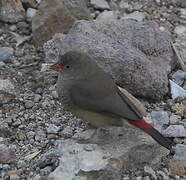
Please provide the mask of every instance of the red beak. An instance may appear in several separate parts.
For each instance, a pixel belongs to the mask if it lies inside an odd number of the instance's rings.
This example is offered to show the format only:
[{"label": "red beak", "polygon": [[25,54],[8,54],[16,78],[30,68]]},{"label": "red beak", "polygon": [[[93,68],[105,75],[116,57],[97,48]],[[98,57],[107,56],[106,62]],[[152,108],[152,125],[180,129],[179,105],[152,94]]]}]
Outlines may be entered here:
[{"label": "red beak", "polygon": [[53,64],[50,68],[53,70],[56,70],[57,71],[61,69],[62,67],[62,65],[57,62],[58,63]]},{"label": "red beak", "polygon": [[51,67],[52,70],[57,70],[57,71],[62,69],[67,65],[71,63],[67,62],[61,63],[58,62],[53,65]]}]

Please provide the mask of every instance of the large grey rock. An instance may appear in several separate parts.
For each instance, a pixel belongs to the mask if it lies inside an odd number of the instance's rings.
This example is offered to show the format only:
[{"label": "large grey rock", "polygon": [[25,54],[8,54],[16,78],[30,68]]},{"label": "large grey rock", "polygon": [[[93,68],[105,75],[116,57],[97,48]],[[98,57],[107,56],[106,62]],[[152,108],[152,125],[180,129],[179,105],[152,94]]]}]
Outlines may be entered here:
[{"label": "large grey rock", "polygon": [[161,32],[157,24],[151,21],[143,22],[137,22],[133,20],[120,20],[113,18],[99,18],[95,21],[77,21],[66,36],[62,34],[57,34],[49,41],[44,45],[46,56],[46,60],[56,62],[59,53],[62,54],[72,49],[82,51],[89,53],[102,69],[109,73],[119,85],[127,89],[133,94],[137,96],[141,96],[155,99],[159,99],[168,92],[168,82],[167,75],[170,73],[173,60],[173,54],[170,43],[170,38],[165,32]]},{"label": "large grey rock", "polygon": [[25,11],[22,5],[21,0],[0,0],[0,19],[1,21],[13,23],[21,21],[25,19]]},{"label": "large grey rock", "polygon": [[32,22],[32,24],[33,38],[36,45],[41,45],[46,41],[50,39],[54,34],[59,32],[62,33],[67,33],[76,19],[91,19],[90,13],[88,9],[84,0],[51,0],[44,0],[46,1],[42,1],[38,9],[37,14],[33,17]]},{"label": "large grey rock", "polygon": [[93,179],[100,180],[117,179],[117,180],[121,179],[122,172],[131,168],[140,167],[143,169],[144,166],[147,165],[153,166],[157,164],[163,156],[165,156],[168,152],[165,148],[161,147],[150,137],[139,130],[130,126],[126,124],[123,128],[118,128],[100,129],[95,132],[92,130],[88,130],[75,135],[73,139],[69,139],[58,141],[59,145],[58,150],[61,154],[60,163],[58,167],[49,176],[49,180],[62,180],[60,179],[68,180]]}]

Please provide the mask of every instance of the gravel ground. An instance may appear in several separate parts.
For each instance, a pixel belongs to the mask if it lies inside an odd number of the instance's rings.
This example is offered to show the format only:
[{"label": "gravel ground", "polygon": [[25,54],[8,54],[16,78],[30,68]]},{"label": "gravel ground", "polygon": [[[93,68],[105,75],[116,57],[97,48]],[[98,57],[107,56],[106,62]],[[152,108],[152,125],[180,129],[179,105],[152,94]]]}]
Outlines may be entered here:
[{"label": "gravel ground", "polygon": [[[47,175],[56,168],[59,162],[58,154],[55,150],[57,140],[63,138],[70,138],[76,133],[86,129],[87,125],[80,120],[72,116],[69,112],[65,112],[57,98],[57,95],[55,90],[56,74],[52,74],[49,79],[44,77],[47,75],[42,71],[44,60],[44,56],[42,48],[36,48],[30,38],[31,33],[31,27],[30,23],[25,21],[14,24],[0,22],[0,47],[6,47],[13,48],[13,54],[5,60],[0,60],[0,79],[7,79],[6,86],[10,87],[6,94],[0,97],[0,155],[4,156],[0,161],[0,179],[4,180],[23,179],[47,179]],[[174,40],[176,36],[173,29],[180,24],[186,25],[186,19],[181,18],[180,8],[186,7],[186,3],[175,2],[171,1],[157,1],[150,5],[144,6],[142,11],[149,13],[151,18],[157,21],[160,25],[171,32]],[[168,96],[161,102],[157,103],[143,101],[146,107],[148,112],[163,110],[175,115],[179,116],[178,120],[175,124],[183,124],[186,128],[186,122],[185,107],[186,101],[182,99],[171,100]],[[147,171],[137,169],[126,172],[123,176],[123,180],[134,179],[138,176],[138,180],[142,177],[146,180],[154,178]],[[180,176],[169,176],[167,164],[167,159],[173,158],[169,156],[157,167],[156,172],[162,179],[181,179]],[[182,138],[175,138],[176,143],[177,142],[186,144],[186,139]],[[26,41],[18,45],[18,39],[26,36]],[[3,152],[2,149],[8,149]],[[12,91],[10,86],[13,86]]]}]

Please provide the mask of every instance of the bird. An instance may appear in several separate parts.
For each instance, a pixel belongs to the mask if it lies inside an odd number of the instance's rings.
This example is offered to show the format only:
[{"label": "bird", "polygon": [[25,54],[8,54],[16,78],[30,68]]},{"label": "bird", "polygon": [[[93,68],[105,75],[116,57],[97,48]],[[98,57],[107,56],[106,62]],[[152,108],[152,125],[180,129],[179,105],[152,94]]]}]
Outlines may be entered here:
[{"label": "bird", "polygon": [[154,140],[167,149],[171,151],[173,144],[171,140],[165,137],[149,123],[144,120],[143,113],[140,113],[139,108],[138,109],[139,104],[138,102],[136,106],[130,99],[134,97],[129,93],[129,97],[123,92],[127,92],[119,87],[117,85],[113,79],[110,74],[106,73],[93,59],[93,58],[86,53],[78,51],[71,50],[62,55],[59,55],[59,59],[57,63],[53,64],[51,67],[52,70],[58,71],[57,90],[58,95],[63,107],[79,118],[83,120],[88,122],[97,128],[101,127],[118,126],[120,127],[124,125],[124,122],[128,121],[128,123],[140,129],[144,132],[151,136]]}]

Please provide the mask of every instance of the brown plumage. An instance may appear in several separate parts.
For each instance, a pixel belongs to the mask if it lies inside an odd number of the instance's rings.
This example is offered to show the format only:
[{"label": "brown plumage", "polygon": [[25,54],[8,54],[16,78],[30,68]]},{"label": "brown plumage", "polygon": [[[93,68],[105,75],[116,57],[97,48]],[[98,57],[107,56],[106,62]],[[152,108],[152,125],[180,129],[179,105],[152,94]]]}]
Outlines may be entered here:
[{"label": "brown plumage", "polygon": [[151,136],[160,144],[166,148],[171,150],[172,143],[155,129],[148,123],[143,120],[143,113],[139,111],[138,106],[141,106],[141,104],[136,105],[131,101],[132,95],[128,96],[115,84],[111,77],[100,68],[98,66],[87,54],[74,51],[71,51],[61,56],[59,62],[52,66],[52,69],[59,71],[57,86],[57,90],[60,99],[64,107],[70,111],[75,115],[79,117],[97,127],[116,126],[122,126],[126,119],[130,124],[139,128]]}]

